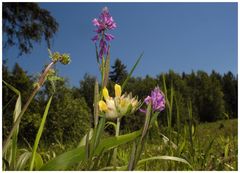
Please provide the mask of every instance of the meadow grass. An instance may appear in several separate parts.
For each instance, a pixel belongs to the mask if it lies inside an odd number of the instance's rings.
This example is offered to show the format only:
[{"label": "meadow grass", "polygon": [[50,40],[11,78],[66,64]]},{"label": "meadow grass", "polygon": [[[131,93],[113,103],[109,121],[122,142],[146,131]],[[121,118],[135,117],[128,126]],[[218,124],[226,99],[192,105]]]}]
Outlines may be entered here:
[{"label": "meadow grass", "polygon": [[[160,136],[161,135],[154,134],[146,145],[144,155],[143,153],[143,158],[151,157],[159,155],[170,155],[169,151],[174,152],[171,154],[175,155],[179,154],[179,156],[185,158],[193,166],[193,170],[224,170],[228,171],[237,170],[237,166],[238,150],[237,146],[238,142],[238,137],[237,133],[238,121],[237,119],[233,119],[229,120],[223,120],[211,123],[203,123],[198,125],[196,129],[196,133],[193,140],[195,153],[194,163],[191,160],[189,149],[190,141],[188,141],[180,155],[176,150],[170,150],[169,143]],[[188,166],[183,164],[174,164],[169,161],[157,160],[159,161],[152,161],[137,168],[140,170],[153,170],[157,171],[162,170],[190,170]],[[159,131],[167,131],[167,127],[161,127]],[[127,154],[126,148],[121,152],[126,151],[123,155]],[[175,141],[178,139],[172,139]]]}]

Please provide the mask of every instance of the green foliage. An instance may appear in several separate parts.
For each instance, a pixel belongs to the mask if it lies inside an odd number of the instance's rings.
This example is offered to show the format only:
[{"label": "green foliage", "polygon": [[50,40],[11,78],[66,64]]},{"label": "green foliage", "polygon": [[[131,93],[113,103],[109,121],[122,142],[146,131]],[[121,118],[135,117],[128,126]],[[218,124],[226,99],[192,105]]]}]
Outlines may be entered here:
[{"label": "green foliage", "polygon": [[226,111],[230,116],[230,118],[237,118],[237,107],[238,109],[237,102],[237,98],[238,100],[237,94],[238,90],[237,92],[238,85],[237,81],[237,77],[235,76],[230,72],[224,74],[221,81],[222,81],[222,88],[224,95],[223,97],[225,102],[225,107]]},{"label": "green foliage", "polygon": [[36,157],[36,154],[39,142],[42,135],[43,129],[45,124],[49,109],[52,99],[52,96],[51,96],[48,102],[42,118],[42,120],[37,134],[36,137],[34,144],[31,158],[30,165],[30,171],[34,170],[33,169]]},{"label": "green foliage", "polygon": [[[11,169],[14,169],[16,165],[16,161],[17,151],[18,147],[17,149],[17,143],[19,128],[19,126],[18,125],[15,131],[14,130],[13,138],[12,138],[10,151],[11,155],[11,159],[7,161],[9,162],[8,163]],[[15,108],[13,114],[13,118],[14,122],[16,121],[21,111],[21,93],[15,88],[9,84],[4,81],[2,82],[10,89],[18,95],[17,102],[16,100]]]},{"label": "green foliage", "polygon": [[[61,143],[68,143],[72,142],[74,143],[78,143],[80,138],[88,131],[90,123],[89,110],[84,99],[82,98],[75,98],[75,97],[69,88],[65,86],[65,81],[58,81],[55,83],[56,91],[53,97],[51,109],[49,111],[48,120],[46,123],[46,129],[43,135],[44,141],[48,141],[48,143],[55,143],[57,138]],[[48,91],[51,86],[50,83],[46,83],[46,92],[42,93],[43,103],[41,104],[45,104],[44,98],[50,95]]]},{"label": "green foliage", "polygon": [[[84,146],[83,146],[64,153],[48,163],[44,165],[41,169],[42,170],[63,170],[72,165],[79,163],[80,161],[85,159],[85,157]],[[139,131],[131,133],[130,133],[126,135],[122,135],[117,137],[112,137],[102,140],[98,146],[95,150],[94,155],[98,155],[103,150],[108,150],[113,148],[119,145],[121,145],[133,140],[134,139],[141,134],[140,133]]]},{"label": "green foliage", "polygon": [[30,53],[33,47],[33,42],[41,42],[43,36],[47,44],[50,48],[50,41],[53,36],[58,30],[58,24],[54,18],[50,14],[50,12],[45,9],[40,8],[37,3],[20,3],[5,2],[3,5],[3,34],[8,39],[4,39],[4,46],[7,47],[18,46],[20,52],[19,55]]},{"label": "green foliage", "polygon": [[93,109],[93,106],[92,106],[94,98],[94,87],[96,78],[88,74],[85,74],[83,79],[84,80],[80,81],[80,90],[79,88],[80,95],[82,95],[85,99],[89,108]]}]

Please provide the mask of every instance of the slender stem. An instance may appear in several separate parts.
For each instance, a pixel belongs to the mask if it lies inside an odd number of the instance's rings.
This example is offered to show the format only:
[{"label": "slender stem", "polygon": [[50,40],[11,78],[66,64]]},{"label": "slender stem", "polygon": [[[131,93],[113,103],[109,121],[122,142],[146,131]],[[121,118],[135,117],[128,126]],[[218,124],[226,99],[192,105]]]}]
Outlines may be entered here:
[{"label": "slender stem", "polygon": [[[117,118],[117,123],[115,135],[116,137],[119,136],[120,130],[120,126],[121,118]],[[116,167],[117,157],[117,148],[114,148],[113,155],[113,163],[114,167]]]},{"label": "slender stem", "polygon": [[117,124],[115,136],[119,136],[120,130],[120,126],[121,118],[117,118]]},{"label": "slender stem", "polygon": [[39,79],[38,84],[34,89],[27,101],[23,108],[18,117],[13,125],[13,126],[8,136],[3,145],[3,155],[6,152],[7,146],[10,141],[10,140],[13,135],[15,130],[18,126],[20,123],[21,119],[23,115],[27,109],[32,100],[43,84],[46,78],[47,74],[50,69],[57,61],[52,61],[45,69],[43,73],[42,74]]}]

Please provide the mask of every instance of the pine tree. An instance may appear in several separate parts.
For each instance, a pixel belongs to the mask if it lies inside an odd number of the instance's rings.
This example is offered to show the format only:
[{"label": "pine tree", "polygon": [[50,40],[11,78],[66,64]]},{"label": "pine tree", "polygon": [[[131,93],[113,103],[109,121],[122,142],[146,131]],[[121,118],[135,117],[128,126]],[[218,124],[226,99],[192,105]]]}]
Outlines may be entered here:
[{"label": "pine tree", "polygon": [[111,81],[115,83],[120,83],[120,84],[124,81],[127,76],[128,72],[127,74],[126,66],[122,63],[120,59],[117,58],[115,61],[113,66],[112,67],[112,71],[111,71],[109,76]]}]

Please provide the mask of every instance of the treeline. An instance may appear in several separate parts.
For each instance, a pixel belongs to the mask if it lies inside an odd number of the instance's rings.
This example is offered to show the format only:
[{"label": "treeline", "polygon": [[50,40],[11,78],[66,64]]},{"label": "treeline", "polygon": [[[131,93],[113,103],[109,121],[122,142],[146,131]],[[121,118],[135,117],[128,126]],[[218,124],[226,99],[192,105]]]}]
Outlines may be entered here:
[{"label": "treeline", "polygon": [[[189,74],[184,73],[180,74],[176,73],[171,69],[168,73],[160,74],[155,77],[148,76],[144,77],[131,77],[126,87],[124,92],[131,92],[143,101],[146,96],[150,94],[151,90],[156,86],[163,88],[163,79],[165,79],[169,95],[171,87],[173,87],[174,93],[173,116],[172,123],[174,127],[177,111],[179,112],[182,122],[187,121],[189,104],[192,104],[192,111],[195,122],[210,122],[227,118],[237,118],[237,76],[229,72],[222,75],[214,71],[210,74],[203,71],[192,72]],[[67,80],[58,80],[55,84],[55,90],[53,100],[49,112],[45,129],[42,137],[45,145],[54,142],[58,142],[62,144],[67,143],[78,143],[85,133],[91,126],[93,122],[92,112],[93,104],[93,94],[95,77],[88,74],[86,74],[78,87],[70,87]],[[50,82],[46,82],[45,86],[38,94],[23,117],[20,126],[20,142],[25,143],[25,141],[32,143],[36,134],[48,99],[53,92]],[[3,80],[17,88],[22,93],[22,104],[24,104],[32,90],[37,77],[29,76],[17,63],[11,72],[6,65],[3,65]],[[2,107],[3,119],[3,138],[5,138],[11,128],[14,108],[17,96],[3,84],[3,103]],[[113,87],[114,83],[122,83],[128,74],[126,67],[118,58],[111,69],[108,87],[113,96]],[[126,117],[122,120],[122,128],[126,130],[135,130],[140,128],[144,120],[144,114],[139,112],[133,115]],[[162,125],[166,124],[166,112],[163,112],[158,123]]]}]

